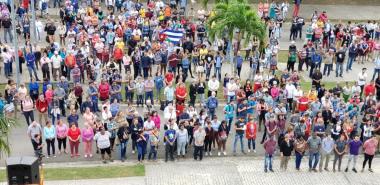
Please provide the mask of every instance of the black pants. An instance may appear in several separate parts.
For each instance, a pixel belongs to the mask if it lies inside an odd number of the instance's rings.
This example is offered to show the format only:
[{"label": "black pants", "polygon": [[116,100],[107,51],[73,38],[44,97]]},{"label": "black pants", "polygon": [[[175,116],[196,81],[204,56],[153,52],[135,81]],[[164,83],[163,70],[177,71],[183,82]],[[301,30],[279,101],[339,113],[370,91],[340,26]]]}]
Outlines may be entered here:
[{"label": "black pants", "polygon": [[44,64],[42,67],[43,80],[44,79],[50,79],[50,73],[48,64]]},{"label": "black pants", "polygon": [[199,159],[202,160],[203,158],[203,148],[205,147],[201,146],[194,146],[194,159],[197,160],[199,155]]},{"label": "black pants", "polygon": [[264,132],[261,143],[262,145],[266,139],[267,131],[267,129],[265,125],[264,126]]},{"label": "black pants", "polygon": [[114,148],[115,138],[110,138],[110,149],[113,150],[114,149],[113,146]]},{"label": "black pants", "polygon": [[240,78],[241,71],[241,67],[237,67],[237,73]]},{"label": "black pants", "polygon": [[59,102],[59,107],[62,113],[62,117],[63,115],[65,118],[66,114],[65,107],[64,108],[65,102],[64,104],[64,99],[60,99]]},{"label": "black pants", "polygon": [[[299,60],[298,71],[302,71],[303,65],[306,61],[306,59],[301,59]],[[307,64],[305,65],[307,66]],[[307,67],[307,68],[308,68],[309,67]]]},{"label": "black pants", "polygon": [[297,32],[295,30],[291,30],[289,38],[289,40],[295,40],[297,36]]},{"label": "black pants", "polygon": [[374,157],[374,155],[369,155],[364,153],[364,159],[362,168],[364,169],[367,162],[368,160],[369,169],[371,169],[372,161]]},{"label": "black pants", "polygon": [[133,139],[132,137],[132,149],[134,152],[137,146],[137,139]]},{"label": "black pants", "polygon": [[165,162],[166,160],[167,162],[170,155],[170,159],[173,160],[174,160],[174,145],[170,145],[168,142],[165,146]]},{"label": "black pants", "polygon": [[47,151],[49,157],[51,153],[50,154],[50,149],[52,149],[52,154],[55,155],[55,138],[51,139],[47,139],[45,140],[47,144]]},{"label": "black pants", "polygon": [[195,106],[196,96],[194,95],[190,95],[190,99],[189,104],[194,107]]},{"label": "black pants", "polygon": [[[64,138],[57,138],[58,142],[58,148],[60,152],[62,150],[60,149],[66,150],[66,140],[68,139]],[[63,145],[63,149],[62,147]]]},{"label": "black pants", "polygon": [[206,139],[204,140],[205,146],[204,144],[205,148],[204,146],[205,149],[205,152],[210,152],[211,151],[212,141],[211,139]]},{"label": "black pants", "polygon": [[288,62],[287,65],[287,69],[290,73],[290,69],[293,73],[294,71],[294,67],[295,63],[293,62]]},{"label": "black pants", "polygon": [[82,110],[79,108],[81,108],[82,102],[82,96],[78,96],[80,97],[77,97],[77,105],[76,109]]},{"label": "black pants", "polygon": [[287,98],[288,107],[287,111],[288,110],[291,112],[293,108],[292,105],[293,107],[293,99],[291,98]]},{"label": "black pants", "polygon": [[34,121],[34,115],[33,111],[25,111],[27,112],[23,112],[25,118],[28,126],[30,125],[30,123]]}]

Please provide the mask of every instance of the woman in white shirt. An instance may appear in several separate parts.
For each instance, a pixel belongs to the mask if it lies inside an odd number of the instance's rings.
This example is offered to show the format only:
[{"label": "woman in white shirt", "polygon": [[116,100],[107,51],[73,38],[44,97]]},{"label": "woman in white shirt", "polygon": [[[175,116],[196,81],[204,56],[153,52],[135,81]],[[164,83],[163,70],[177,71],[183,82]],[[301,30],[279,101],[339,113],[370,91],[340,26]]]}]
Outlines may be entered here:
[{"label": "woman in white shirt", "polygon": [[45,52],[44,50],[42,58],[40,59],[42,72],[43,76],[43,79],[48,78],[46,79],[50,79],[50,74],[49,65],[51,62],[51,61],[47,56],[46,50]]},{"label": "woman in white shirt", "polygon": [[230,100],[235,100],[236,90],[238,90],[238,86],[236,84],[234,79],[232,77],[229,82],[228,84],[227,82],[227,90],[228,102],[232,101]]}]

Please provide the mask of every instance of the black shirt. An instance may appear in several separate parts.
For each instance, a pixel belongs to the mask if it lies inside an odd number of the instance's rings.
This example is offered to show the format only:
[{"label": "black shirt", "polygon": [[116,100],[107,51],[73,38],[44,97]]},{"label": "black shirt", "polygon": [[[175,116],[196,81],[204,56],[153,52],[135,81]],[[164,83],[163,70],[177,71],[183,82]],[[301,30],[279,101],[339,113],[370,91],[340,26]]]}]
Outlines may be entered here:
[{"label": "black shirt", "polygon": [[280,152],[282,152],[284,156],[291,156],[291,155],[293,148],[293,142],[289,141],[287,143],[285,140],[281,142],[280,147]]}]

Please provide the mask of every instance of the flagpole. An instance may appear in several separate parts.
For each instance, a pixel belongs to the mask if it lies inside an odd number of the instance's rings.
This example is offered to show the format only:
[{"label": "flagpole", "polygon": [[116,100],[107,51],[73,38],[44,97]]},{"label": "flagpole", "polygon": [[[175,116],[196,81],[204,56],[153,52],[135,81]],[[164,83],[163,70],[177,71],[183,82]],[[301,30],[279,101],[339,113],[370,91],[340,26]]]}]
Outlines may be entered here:
[{"label": "flagpole", "polygon": [[16,24],[17,22],[15,14],[15,5],[14,0],[11,0],[11,5],[10,3],[11,8],[11,12],[12,28],[13,39],[12,40],[14,48],[14,55],[16,66],[16,84],[18,88],[20,84],[20,76],[19,72],[20,66],[18,52],[18,45],[16,29]]}]

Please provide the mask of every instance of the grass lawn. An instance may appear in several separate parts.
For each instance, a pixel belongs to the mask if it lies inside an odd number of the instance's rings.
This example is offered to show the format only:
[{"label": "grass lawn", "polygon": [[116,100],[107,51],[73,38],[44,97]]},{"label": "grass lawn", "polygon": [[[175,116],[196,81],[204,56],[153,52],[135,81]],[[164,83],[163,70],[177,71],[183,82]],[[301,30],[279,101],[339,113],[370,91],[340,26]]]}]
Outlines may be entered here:
[{"label": "grass lawn", "polygon": [[[68,180],[91,179],[114,178],[122,177],[145,176],[145,169],[144,165],[136,165],[132,166],[111,166],[83,167],[61,168],[44,168],[44,180]],[[6,170],[0,170],[0,182],[6,181]]]}]

